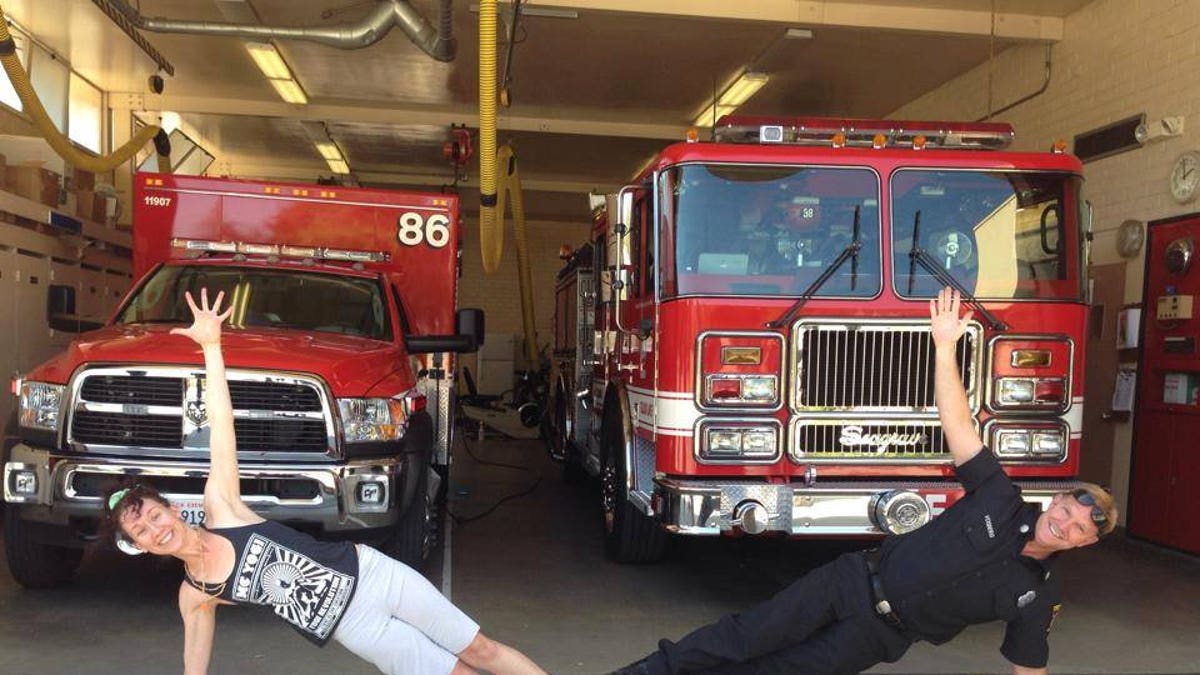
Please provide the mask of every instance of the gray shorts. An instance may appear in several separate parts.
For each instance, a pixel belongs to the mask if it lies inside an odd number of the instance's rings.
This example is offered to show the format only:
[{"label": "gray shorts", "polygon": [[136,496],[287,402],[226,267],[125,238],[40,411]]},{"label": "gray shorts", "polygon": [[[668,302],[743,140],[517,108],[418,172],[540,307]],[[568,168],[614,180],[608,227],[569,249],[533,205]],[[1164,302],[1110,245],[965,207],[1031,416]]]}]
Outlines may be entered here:
[{"label": "gray shorts", "polygon": [[332,637],[353,653],[370,662],[389,675],[410,674],[448,674],[453,670],[459,653],[468,647],[479,631],[479,626],[449,601],[418,572],[368,546],[357,545],[359,565],[358,586],[353,598]]}]

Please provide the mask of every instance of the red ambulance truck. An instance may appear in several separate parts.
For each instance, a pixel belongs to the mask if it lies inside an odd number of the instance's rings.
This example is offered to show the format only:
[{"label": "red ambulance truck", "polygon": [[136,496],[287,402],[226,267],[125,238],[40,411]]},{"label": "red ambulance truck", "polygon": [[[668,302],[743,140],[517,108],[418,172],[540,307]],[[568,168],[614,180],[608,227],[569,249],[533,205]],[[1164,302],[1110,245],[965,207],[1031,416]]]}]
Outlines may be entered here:
[{"label": "red ambulance truck", "polygon": [[102,495],[118,482],[142,478],[169,496],[191,522],[203,522],[202,491],[208,464],[203,359],[194,345],[168,331],[190,322],[184,292],[224,292],[233,310],[223,343],[234,410],[243,497],[259,514],[326,537],[383,540],[405,562],[419,565],[434,539],[437,489],[448,473],[455,353],[474,350],[483,338],[480,310],[456,310],[460,246],[457,196],[151,174],[136,176],[133,247],[135,284],[106,325],[81,335],[66,350],[15,379],[17,443],[4,459],[5,543],[11,574],[25,587],[50,587],[72,578],[84,543],[95,536]]}]

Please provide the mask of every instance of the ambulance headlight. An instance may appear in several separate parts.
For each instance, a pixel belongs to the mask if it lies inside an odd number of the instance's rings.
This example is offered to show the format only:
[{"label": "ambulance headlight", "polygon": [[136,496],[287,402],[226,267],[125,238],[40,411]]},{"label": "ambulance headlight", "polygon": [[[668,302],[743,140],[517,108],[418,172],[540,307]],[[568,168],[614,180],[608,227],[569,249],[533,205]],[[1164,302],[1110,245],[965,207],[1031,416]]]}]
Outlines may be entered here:
[{"label": "ambulance headlight", "polygon": [[18,425],[27,429],[57,433],[60,422],[60,412],[65,386],[31,381],[22,381],[19,388]]}]

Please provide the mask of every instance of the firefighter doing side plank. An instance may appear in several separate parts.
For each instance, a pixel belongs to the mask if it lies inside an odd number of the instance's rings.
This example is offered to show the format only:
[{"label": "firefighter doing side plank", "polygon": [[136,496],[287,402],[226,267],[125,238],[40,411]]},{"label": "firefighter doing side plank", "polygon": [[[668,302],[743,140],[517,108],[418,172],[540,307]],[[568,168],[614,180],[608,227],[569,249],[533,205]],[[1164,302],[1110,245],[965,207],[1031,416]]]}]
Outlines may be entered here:
[{"label": "firefighter doing side plank", "polygon": [[1001,620],[1008,624],[1001,649],[1017,675],[1045,674],[1049,654],[1047,634],[1060,606],[1059,581],[1052,565],[1059,552],[1092,544],[1115,527],[1117,514],[1111,495],[1091,483],[1053,496],[1046,510],[1026,502],[977,433],[955,358],[955,348],[972,315],[961,316],[959,293],[946,288],[930,304],[931,330],[936,352],[935,397],[942,428],[964,496],[935,520],[914,531],[885,538],[878,549],[847,554],[809,573],[766,602],[693,631],[678,641],[662,640],[656,652],[616,672],[622,675],[653,675],[681,673],[767,674],[772,673],[838,674],[859,672],[879,663],[899,660],[915,640],[944,644],[969,625]]}]

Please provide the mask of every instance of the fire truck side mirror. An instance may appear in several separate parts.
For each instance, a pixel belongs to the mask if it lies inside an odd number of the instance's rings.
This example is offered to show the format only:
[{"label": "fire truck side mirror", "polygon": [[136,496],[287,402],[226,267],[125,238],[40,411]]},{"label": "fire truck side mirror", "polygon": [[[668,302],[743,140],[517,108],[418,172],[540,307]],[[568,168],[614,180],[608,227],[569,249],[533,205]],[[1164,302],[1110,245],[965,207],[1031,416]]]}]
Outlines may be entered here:
[{"label": "fire truck side mirror", "polygon": [[482,309],[474,308],[464,308],[457,311],[456,318],[456,331],[459,336],[468,336],[472,338],[475,348],[469,351],[475,351],[485,343],[485,316]]}]

